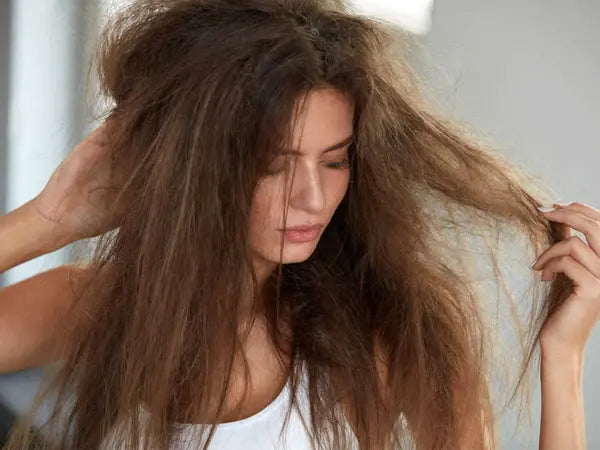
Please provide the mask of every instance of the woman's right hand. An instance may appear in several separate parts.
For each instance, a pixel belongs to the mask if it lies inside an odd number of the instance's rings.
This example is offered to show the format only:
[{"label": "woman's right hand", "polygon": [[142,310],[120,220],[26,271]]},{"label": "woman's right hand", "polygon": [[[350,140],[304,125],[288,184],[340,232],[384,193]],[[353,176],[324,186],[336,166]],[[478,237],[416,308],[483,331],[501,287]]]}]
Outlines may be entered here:
[{"label": "woman's right hand", "polygon": [[115,199],[121,181],[116,182],[116,174],[111,174],[108,156],[107,135],[110,131],[112,118],[110,118],[80,142],[62,162],[55,171],[44,188],[30,203],[35,213],[45,221],[51,223],[56,233],[73,241],[96,236],[117,228],[122,211],[117,211]]}]

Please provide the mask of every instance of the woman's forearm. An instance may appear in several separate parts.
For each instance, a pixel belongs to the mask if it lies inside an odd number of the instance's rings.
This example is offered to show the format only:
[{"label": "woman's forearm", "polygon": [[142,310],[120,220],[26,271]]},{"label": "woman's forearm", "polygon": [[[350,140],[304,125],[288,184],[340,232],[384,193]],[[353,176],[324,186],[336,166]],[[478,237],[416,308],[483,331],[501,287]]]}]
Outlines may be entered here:
[{"label": "woman's forearm", "polygon": [[583,354],[559,354],[547,349],[546,351],[542,350],[541,367],[541,389],[542,393],[541,406],[541,420],[539,446],[539,450],[582,450],[586,449],[584,410],[582,384]]},{"label": "woman's forearm", "polygon": [[58,234],[52,224],[45,221],[33,212],[30,201],[0,218],[0,273],[36,257],[49,253],[63,247],[74,240]]}]

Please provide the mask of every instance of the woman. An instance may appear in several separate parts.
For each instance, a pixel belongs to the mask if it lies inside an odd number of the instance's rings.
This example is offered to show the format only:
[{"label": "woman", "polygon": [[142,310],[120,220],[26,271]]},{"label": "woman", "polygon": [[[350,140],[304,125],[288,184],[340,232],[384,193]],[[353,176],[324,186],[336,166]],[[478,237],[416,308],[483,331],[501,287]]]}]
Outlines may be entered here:
[{"label": "woman", "polygon": [[[45,273],[45,318],[35,344],[37,362],[60,360],[35,408],[52,392],[59,396],[39,448],[293,448],[398,448],[405,442],[421,449],[496,449],[495,412],[487,372],[493,349],[490,326],[470,277],[444,259],[444,241],[434,241],[450,225],[475,232],[512,224],[540,254],[535,267],[551,284],[541,303],[533,296],[531,316],[522,339],[521,369],[514,392],[524,384],[536,345],[540,343],[542,392],[540,449],[585,449],[581,372],[584,347],[600,312],[600,211],[577,202],[543,214],[535,208],[548,201],[518,169],[473,143],[455,127],[430,113],[421,101],[416,81],[402,62],[405,36],[379,22],[350,14],[340,2],[317,0],[151,0],[135,2],[112,20],[103,33],[98,55],[101,87],[113,102],[107,122],[74,149],[38,196],[0,221],[2,271],[35,255],[87,237],[101,235],[91,262]],[[28,319],[25,297],[33,303],[35,279],[4,289],[6,335]],[[21,418],[6,449],[21,449],[30,446],[30,417]],[[572,226],[586,235],[589,245],[569,233]],[[11,367],[24,367],[25,357]]]}]

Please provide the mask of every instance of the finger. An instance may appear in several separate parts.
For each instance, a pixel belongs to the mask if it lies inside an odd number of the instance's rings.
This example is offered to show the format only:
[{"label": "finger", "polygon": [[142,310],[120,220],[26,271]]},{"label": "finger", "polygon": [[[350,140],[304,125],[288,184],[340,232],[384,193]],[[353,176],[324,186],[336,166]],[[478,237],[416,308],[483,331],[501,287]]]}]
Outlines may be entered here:
[{"label": "finger", "polygon": [[541,212],[548,220],[561,223],[567,225],[583,234],[586,238],[588,243],[594,252],[598,255],[600,255],[600,222],[581,213],[567,208],[560,208],[547,212]]},{"label": "finger", "polygon": [[569,255],[554,258],[547,262],[542,274],[542,279],[546,279],[545,276],[550,273],[552,274],[561,272],[565,274],[568,278],[572,280],[575,286],[577,286],[580,291],[579,293],[584,296],[597,296],[600,289],[600,280],[597,278],[582,265],[577,262],[574,258]]},{"label": "finger", "polygon": [[532,267],[535,270],[541,270],[549,260],[559,257],[569,255],[586,268],[591,273],[596,277],[600,279],[600,258],[582,239],[577,236],[573,236],[565,240],[556,243],[542,253],[536,262]]},{"label": "finger", "polygon": [[[589,205],[579,202],[573,202],[568,204],[559,204],[555,203],[552,205],[556,208],[564,208],[581,213],[592,219],[600,221],[600,210],[596,209]],[[563,239],[567,238],[573,235],[571,228],[565,225],[561,224],[561,232],[564,236]],[[565,230],[565,233],[562,233],[563,229]]]},{"label": "finger", "polygon": [[574,202],[567,205],[552,204],[553,206],[577,212],[586,216],[592,219],[600,222],[600,210],[596,209],[589,205],[579,202]]}]

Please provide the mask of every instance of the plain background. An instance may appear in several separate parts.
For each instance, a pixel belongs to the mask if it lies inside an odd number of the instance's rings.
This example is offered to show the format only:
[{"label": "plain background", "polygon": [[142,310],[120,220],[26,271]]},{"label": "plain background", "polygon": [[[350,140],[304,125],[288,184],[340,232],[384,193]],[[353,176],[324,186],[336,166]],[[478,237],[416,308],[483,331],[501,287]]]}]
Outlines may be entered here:
[{"label": "plain background", "polygon": [[[547,181],[565,201],[581,201],[600,208],[600,158],[596,133],[600,116],[600,27],[600,3],[592,0],[538,0],[516,1],[455,0],[435,2],[431,30],[422,40],[436,68],[423,68],[422,75],[428,84],[432,98],[436,98],[447,115],[476,126],[493,138],[506,156]],[[0,212],[6,213],[37,194],[60,160],[85,133],[81,112],[83,70],[80,65],[85,51],[83,44],[93,7],[81,11],[79,2],[63,0],[29,0],[25,2],[0,1]],[[600,332],[597,327],[587,347],[584,380],[588,449],[600,448],[600,386],[597,381],[600,374]],[[0,376],[0,402],[15,410],[21,410],[32,396],[39,373],[36,369]],[[513,416],[502,418],[504,448],[518,449],[537,448],[539,401],[535,401],[533,413],[534,427],[530,433],[510,437]],[[37,259],[5,273],[4,283],[12,283],[68,259],[68,248],[56,254]],[[521,276],[517,272],[511,280],[518,288]]]},{"label": "plain background", "polygon": [[[556,0],[454,0],[434,2],[431,31],[422,39],[431,64],[423,70],[431,98],[435,98],[446,114],[482,130],[501,147],[503,154],[548,183],[563,201],[579,201],[600,208],[600,147],[598,133],[600,118],[600,2],[589,0],[560,1]],[[600,447],[600,325],[596,327],[587,346],[584,368],[584,387],[587,443],[590,450]],[[511,440],[510,431],[515,417],[507,417],[502,420],[503,449],[536,449],[539,432],[539,392],[535,393],[532,412],[533,424],[531,435],[521,432]],[[523,273],[511,273],[511,287],[519,289],[523,278],[530,275]]]}]

